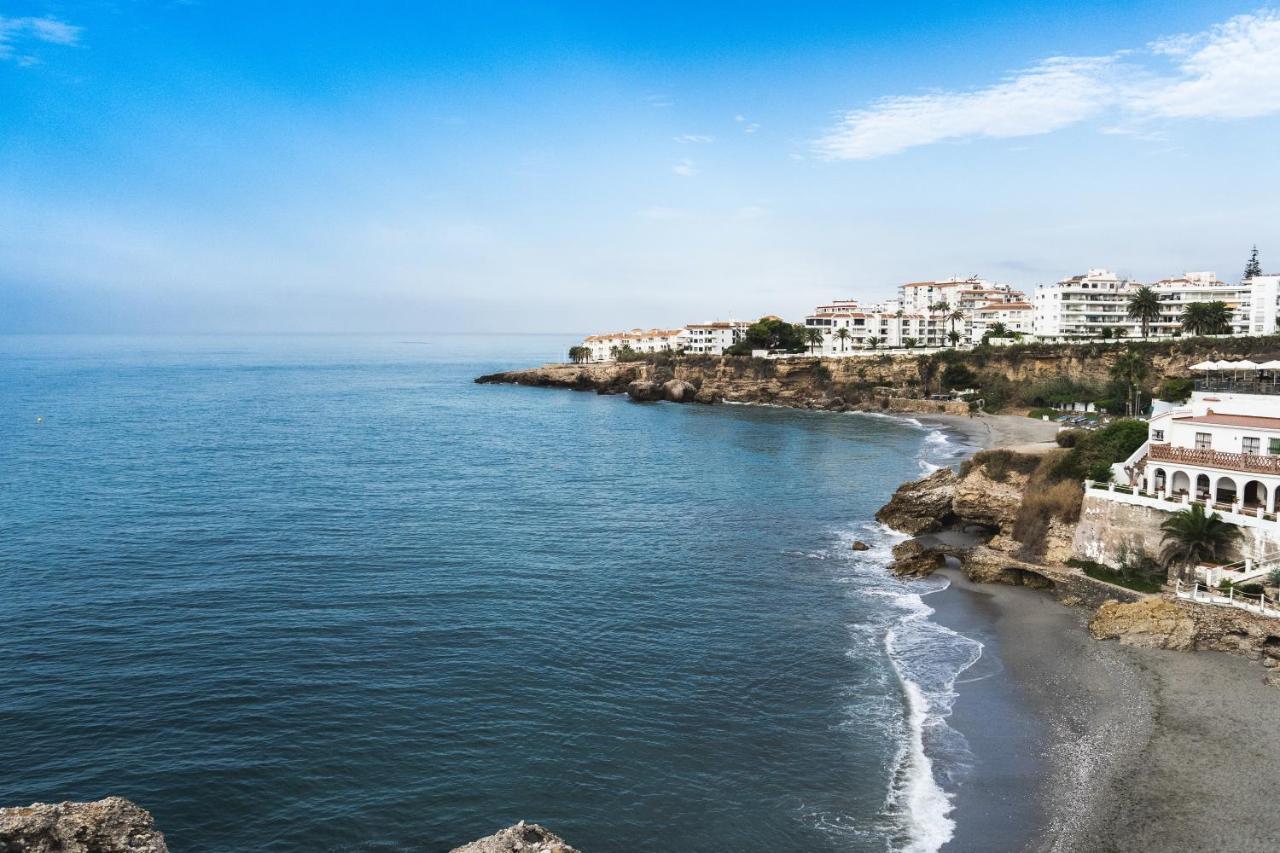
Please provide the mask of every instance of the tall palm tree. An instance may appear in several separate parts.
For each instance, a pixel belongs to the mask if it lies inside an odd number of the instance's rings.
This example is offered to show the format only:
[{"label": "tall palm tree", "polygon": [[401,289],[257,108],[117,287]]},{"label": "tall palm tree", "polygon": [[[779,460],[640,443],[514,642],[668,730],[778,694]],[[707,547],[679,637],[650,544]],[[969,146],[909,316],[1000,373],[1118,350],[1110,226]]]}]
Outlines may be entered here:
[{"label": "tall palm tree", "polygon": [[1159,320],[1161,315],[1161,307],[1159,299],[1154,290],[1148,286],[1142,286],[1129,297],[1127,304],[1127,316],[1140,322],[1142,338],[1148,337],[1150,324]]},{"label": "tall palm tree", "polygon": [[899,340],[901,345],[903,339],[903,319],[905,315],[905,309],[900,308],[895,311],[895,316],[898,320],[899,332]]},{"label": "tall palm tree", "polygon": [[902,342],[904,347],[910,349],[915,347],[918,345],[919,341],[916,337],[906,337]]},{"label": "tall palm tree", "polygon": [[1176,513],[1161,524],[1162,542],[1161,560],[1166,567],[1180,566],[1185,578],[1194,579],[1194,567],[1199,563],[1211,560],[1219,560],[1240,535],[1239,528],[1223,520],[1217,512],[1206,513],[1203,505],[1197,503],[1182,511]]},{"label": "tall palm tree", "polygon": [[866,338],[866,345],[874,351],[879,346],[882,340],[879,336],[870,336]]},{"label": "tall palm tree", "polygon": [[963,321],[966,317],[964,311],[959,308],[955,308],[947,314],[947,319],[949,322],[951,332],[955,332],[955,323],[958,321]]},{"label": "tall palm tree", "polygon": [[850,333],[847,328],[841,327],[835,333],[835,337],[840,340],[840,350],[843,354],[845,350],[845,343],[850,337]]},{"label": "tall palm tree", "polygon": [[1132,349],[1120,356],[1112,367],[1110,373],[1112,378],[1124,382],[1128,389],[1128,398],[1126,404],[1127,414],[1137,416],[1141,407],[1141,384],[1149,378],[1150,369],[1148,363],[1138,352]]},{"label": "tall palm tree", "polygon": [[951,307],[949,303],[944,300],[940,300],[940,301],[930,306],[930,310],[940,313],[944,320]]},{"label": "tall palm tree", "polygon": [[953,329],[947,333],[947,337],[953,348],[957,346],[962,337],[960,333]]},{"label": "tall palm tree", "polygon": [[1184,307],[1181,321],[1182,329],[1190,334],[1200,335],[1226,334],[1231,331],[1231,314],[1225,302],[1219,301],[1190,303]]},{"label": "tall palm tree", "polygon": [[806,328],[805,337],[809,346],[811,354],[816,346],[821,346],[824,340],[824,334],[822,330],[815,327]]}]

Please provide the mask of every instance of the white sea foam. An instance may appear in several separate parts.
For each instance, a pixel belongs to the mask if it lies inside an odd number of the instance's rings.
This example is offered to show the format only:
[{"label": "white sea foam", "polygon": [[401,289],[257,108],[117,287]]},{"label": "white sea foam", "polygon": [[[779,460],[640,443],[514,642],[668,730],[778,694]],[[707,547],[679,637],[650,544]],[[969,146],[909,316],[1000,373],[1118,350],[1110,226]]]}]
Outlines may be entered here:
[{"label": "white sea foam", "polygon": [[870,551],[850,553],[859,570],[843,580],[856,587],[858,596],[883,600],[886,620],[852,627],[850,655],[865,656],[879,643],[890,664],[889,682],[881,687],[892,691],[895,679],[903,701],[876,708],[867,707],[865,693],[852,698],[850,725],[867,725],[869,716],[898,742],[885,809],[894,850],[900,853],[935,853],[954,835],[953,795],[946,786],[967,768],[971,758],[964,737],[946,724],[956,697],[954,687],[959,676],[982,656],[982,644],[929,620],[934,611],[923,598],[950,585],[940,576],[908,582],[891,577],[885,570],[892,558],[891,547],[907,537],[881,524],[867,524],[857,535],[872,545]]}]

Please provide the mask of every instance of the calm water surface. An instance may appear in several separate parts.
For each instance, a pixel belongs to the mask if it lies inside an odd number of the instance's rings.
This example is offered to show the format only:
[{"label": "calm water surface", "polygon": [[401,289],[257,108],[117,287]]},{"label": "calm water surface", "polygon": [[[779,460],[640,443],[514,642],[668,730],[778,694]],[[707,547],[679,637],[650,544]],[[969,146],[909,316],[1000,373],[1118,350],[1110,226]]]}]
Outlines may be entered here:
[{"label": "calm water surface", "polygon": [[[557,358],[570,339],[430,337],[417,339],[263,338],[0,338],[0,804],[124,795],[152,810],[175,851],[280,850],[444,850],[522,818],[546,823],[585,851],[812,851],[933,850],[949,836],[945,792],[965,765],[964,742],[942,723],[952,680],[977,656],[976,644],[930,623],[918,592],[884,575],[890,536],[869,520],[897,484],[957,452],[941,434],[900,420],[752,407],[647,405],[591,394],[471,384],[476,374]],[[863,554],[848,549],[854,536],[876,546]]]}]

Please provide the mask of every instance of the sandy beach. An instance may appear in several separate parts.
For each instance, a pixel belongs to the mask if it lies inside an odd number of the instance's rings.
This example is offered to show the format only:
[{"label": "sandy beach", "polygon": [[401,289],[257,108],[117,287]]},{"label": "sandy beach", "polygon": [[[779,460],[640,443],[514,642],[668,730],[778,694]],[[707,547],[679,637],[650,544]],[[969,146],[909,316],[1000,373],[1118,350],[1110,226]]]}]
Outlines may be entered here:
[{"label": "sandy beach", "polygon": [[[1271,725],[1280,694],[1263,684],[1263,668],[1243,657],[1215,652],[1186,653],[1137,648],[1091,639],[1086,628],[1090,610],[1064,606],[1047,593],[1020,587],[971,583],[959,570],[947,569],[952,587],[928,599],[938,622],[984,642],[991,658],[960,684],[951,723],[968,738],[975,755],[975,771],[960,787],[955,801],[956,837],[942,849],[947,853],[1018,849],[1038,853],[1096,853],[1102,851],[1211,851],[1234,853],[1275,850],[1280,836],[1280,814],[1272,805],[1273,792],[1280,786],[1280,747]],[[1048,448],[1057,425],[1015,416],[930,418],[979,447]],[[1031,717],[1007,724],[1010,712]],[[975,626],[972,613],[981,613],[987,621]]]}]

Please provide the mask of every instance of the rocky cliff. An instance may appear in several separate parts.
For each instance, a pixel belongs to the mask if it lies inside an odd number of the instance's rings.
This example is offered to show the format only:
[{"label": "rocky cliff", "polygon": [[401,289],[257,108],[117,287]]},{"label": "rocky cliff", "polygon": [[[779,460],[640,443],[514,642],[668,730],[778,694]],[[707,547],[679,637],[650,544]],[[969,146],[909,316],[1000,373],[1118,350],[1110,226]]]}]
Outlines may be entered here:
[{"label": "rocky cliff", "polygon": [[120,797],[109,797],[95,802],[64,802],[56,804],[37,803],[29,806],[0,809],[0,853],[167,853],[168,849],[163,836],[156,828],[149,812]]},{"label": "rocky cliff", "polygon": [[[776,360],[755,358],[688,355],[676,359],[662,353],[645,361],[593,364],[554,364],[478,377],[477,382],[557,387],[611,394],[631,393],[638,399],[674,399],[710,403],[725,401],[771,404],[799,408],[880,410],[964,414],[965,405],[928,400],[926,394],[939,390],[939,378],[951,362],[969,369],[983,389],[1002,382],[1009,389],[1029,388],[1049,380],[1065,379],[1100,389],[1109,383],[1111,367],[1132,343],[1116,344],[1091,343],[1078,345],[989,348],[926,355],[870,354],[842,358],[794,357]],[[1258,362],[1280,357],[1280,338],[1240,338],[1225,340],[1188,339],[1183,341],[1135,344],[1150,365],[1150,381],[1153,387],[1164,379],[1188,377],[1190,365],[1205,359],[1249,357]],[[665,387],[674,379],[681,383],[679,396]]]}]

